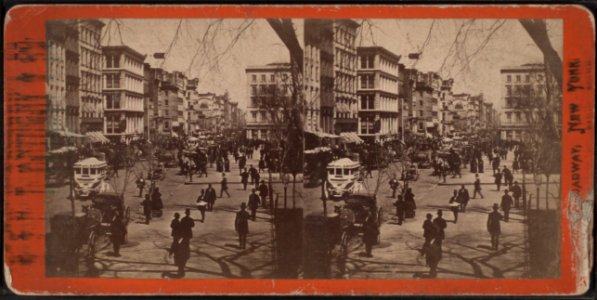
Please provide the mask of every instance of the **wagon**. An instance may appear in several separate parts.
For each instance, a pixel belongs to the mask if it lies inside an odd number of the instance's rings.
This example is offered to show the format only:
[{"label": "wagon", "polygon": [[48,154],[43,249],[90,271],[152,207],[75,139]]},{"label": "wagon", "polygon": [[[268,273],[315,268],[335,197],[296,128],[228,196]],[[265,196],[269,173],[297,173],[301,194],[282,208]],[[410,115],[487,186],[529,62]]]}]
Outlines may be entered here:
[{"label": "wagon", "polygon": [[105,243],[111,234],[110,228],[114,217],[117,211],[122,217],[122,221],[126,227],[130,220],[130,207],[124,205],[124,195],[114,192],[101,192],[92,198],[92,206],[86,209],[86,214],[90,220],[89,224],[93,224],[92,229],[89,234],[88,243],[88,256],[93,257],[95,256],[97,246]]},{"label": "wagon", "polygon": [[[360,239],[355,238],[363,236],[363,226],[369,214],[372,214],[373,220],[379,230],[383,222],[383,208],[377,206],[375,194],[363,193],[354,193],[347,196],[344,200],[344,205],[335,207],[335,211],[338,215],[340,220],[340,247],[342,256],[346,257],[349,251],[355,244],[359,246]],[[380,234],[377,237],[377,244],[380,240]]]}]

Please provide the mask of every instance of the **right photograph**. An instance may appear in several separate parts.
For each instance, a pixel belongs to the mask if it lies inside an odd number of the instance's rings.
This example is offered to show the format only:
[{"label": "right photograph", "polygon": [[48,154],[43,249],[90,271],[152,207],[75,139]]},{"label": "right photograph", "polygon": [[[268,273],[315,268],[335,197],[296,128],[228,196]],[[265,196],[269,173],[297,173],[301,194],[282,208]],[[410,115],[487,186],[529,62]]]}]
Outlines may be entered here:
[{"label": "right photograph", "polygon": [[440,278],[451,279],[560,278],[561,162],[562,67],[563,22],[559,19],[305,19],[302,85],[304,89],[303,219],[302,279],[385,279]]}]

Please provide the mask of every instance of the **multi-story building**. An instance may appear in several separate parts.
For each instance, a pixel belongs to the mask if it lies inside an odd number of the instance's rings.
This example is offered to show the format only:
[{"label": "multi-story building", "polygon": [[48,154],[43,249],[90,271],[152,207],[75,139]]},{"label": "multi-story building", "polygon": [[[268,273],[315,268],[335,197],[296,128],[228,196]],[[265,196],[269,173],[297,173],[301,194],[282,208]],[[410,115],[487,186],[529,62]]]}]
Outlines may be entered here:
[{"label": "multi-story building", "polygon": [[472,111],[471,107],[470,94],[465,93],[452,94],[453,99],[451,103],[448,108],[452,115],[451,117],[452,121],[453,128],[455,133],[466,133],[470,132],[471,115],[470,112]]},{"label": "multi-story building", "polygon": [[278,134],[284,130],[284,121],[282,112],[290,104],[291,88],[292,90],[290,64],[288,63],[274,63],[262,66],[250,66],[246,68],[246,72],[250,99],[247,108],[247,113],[245,117],[246,127],[246,139],[267,140],[275,139]]},{"label": "multi-story building", "polygon": [[399,64],[400,56],[393,53],[382,47],[360,47],[356,49],[359,58],[358,79],[359,116],[358,131],[359,136],[365,140],[374,141],[386,141],[398,137],[400,108],[399,95]]},{"label": "multi-story building", "polygon": [[356,38],[356,32],[359,26],[358,22],[348,19],[337,19],[333,21],[333,39],[334,91],[334,99],[335,103],[334,116],[334,129],[336,133],[349,132],[357,133],[358,129],[358,104],[356,92],[357,88],[356,75],[357,69]]},{"label": "multi-story building", "polygon": [[320,19],[306,19],[304,23],[305,40],[304,76],[305,96],[307,107],[305,110],[305,129],[312,131],[320,131],[326,133],[334,133],[334,110],[335,106],[334,93],[334,28],[332,20]]},{"label": "multi-story building", "polygon": [[85,19],[81,20],[77,20],[77,24],[79,49],[79,91],[80,103],[79,107],[80,129],[82,133],[94,131],[103,131],[105,126],[104,121],[104,116],[102,90],[102,48],[100,44],[101,34],[104,23],[95,19]]},{"label": "multi-story building", "polygon": [[[501,69],[500,73],[502,74],[504,106],[501,112],[500,127],[500,135],[502,140],[524,140],[528,131],[534,127],[541,127],[545,124],[533,121],[538,119],[536,116],[538,110],[548,110],[552,115],[553,121],[559,127],[561,123],[561,91],[549,91],[549,86],[556,86],[545,78],[545,68],[543,64],[524,64],[520,66],[505,67]],[[559,104],[548,108],[544,107],[548,103],[547,98],[550,94],[552,98],[549,103]]]},{"label": "multi-story building", "polygon": [[66,55],[65,46],[67,26],[63,22],[57,21],[48,21],[46,28],[47,50],[47,64],[46,87],[46,91],[48,103],[47,108],[47,131],[64,131],[66,126],[65,121],[67,106],[65,99],[66,87],[66,77],[65,73],[66,63]]},{"label": "multi-story building", "polygon": [[412,73],[414,81],[414,88],[412,96],[412,131],[421,134],[434,135],[438,136],[442,135],[442,118],[441,87],[442,81],[438,74],[433,72],[424,73],[413,69]]},{"label": "multi-story building", "polygon": [[114,139],[127,142],[140,137],[144,131],[144,65],[145,55],[142,54],[127,46],[122,45],[118,46],[104,46],[102,49],[105,65],[104,64],[103,75],[104,85],[103,94],[105,101],[105,122],[104,131],[107,137]]},{"label": "multi-story building", "polygon": [[442,80],[441,90],[440,95],[440,100],[442,111],[441,110],[442,118],[442,136],[450,136],[454,130],[453,121],[453,114],[450,108],[451,103],[452,105],[453,99],[453,95],[452,90],[454,81],[452,79]]},{"label": "multi-story building", "polygon": [[79,61],[79,36],[77,22],[76,20],[70,20],[64,21],[65,25],[65,93],[66,107],[65,126],[68,131],[78,133],[80,132],[79,107]]}]

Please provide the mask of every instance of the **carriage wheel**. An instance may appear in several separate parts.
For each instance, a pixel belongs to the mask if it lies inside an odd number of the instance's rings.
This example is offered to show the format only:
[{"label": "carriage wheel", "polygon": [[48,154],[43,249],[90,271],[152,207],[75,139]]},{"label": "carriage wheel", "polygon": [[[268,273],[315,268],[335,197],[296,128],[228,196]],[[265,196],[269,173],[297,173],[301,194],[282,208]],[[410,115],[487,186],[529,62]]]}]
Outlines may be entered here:
[{"label": "carriage wheel", "polygon": [[383,209],[381,206],[378,210],[377,217],[377,225],[378,229],[377,242],[376,244],[380,244],[381,240],[381,226],[383,223],[383,217],[384,217],[383,213]]},{"label": "carriage wheel", "polygon": [[88,238],[87,245],[88,246],[87,253],[87,259],[92,260],[95,256],[97,237],[95,231],[92,231],[89,236]]}]

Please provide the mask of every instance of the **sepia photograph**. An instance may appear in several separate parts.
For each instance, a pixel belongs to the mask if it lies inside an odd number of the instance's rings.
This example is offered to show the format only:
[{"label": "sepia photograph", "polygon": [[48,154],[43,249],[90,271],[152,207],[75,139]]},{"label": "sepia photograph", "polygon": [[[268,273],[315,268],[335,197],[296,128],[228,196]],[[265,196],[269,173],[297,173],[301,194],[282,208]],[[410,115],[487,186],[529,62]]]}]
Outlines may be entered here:
[{"label": "sepia photograph", "polygon": [[117,18],[113,19],[57,19],[46,21],[46,73],[45,260],[47,277],[134,278],[429,279],[560,278],[561,161],[562,135],[563,25],[562,19],[198,19]]}]

